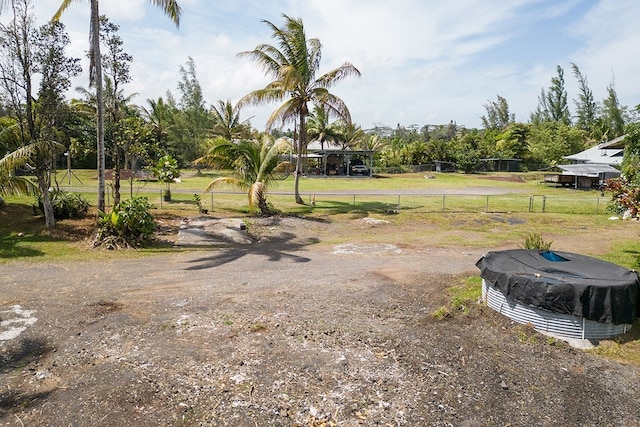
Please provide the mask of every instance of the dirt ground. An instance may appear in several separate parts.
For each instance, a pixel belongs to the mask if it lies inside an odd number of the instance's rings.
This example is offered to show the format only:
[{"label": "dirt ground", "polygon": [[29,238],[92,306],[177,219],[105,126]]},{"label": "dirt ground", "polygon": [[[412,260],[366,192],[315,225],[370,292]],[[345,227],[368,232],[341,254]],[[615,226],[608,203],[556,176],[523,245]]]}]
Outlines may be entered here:
[{"label": "dirt ground", "polygon": [[[0,266],[0,425],[31,426],[478,426],[640,426],[640,369],[618,364],[539,335],[482,306],[473,306],[469,316],[457,315],[438,322],[430,314],[449,300],[445,290],[466,276],[479,274],[474,264],[486,251],[496,249],[447,244],[437,230],[424,240],[408,239],[416,230],[399,230],[384,219],[358,218],[338,224],[298,218],[273,218],[248,221],[251,243],[226,238],[211,247],[198,246],[175,253],[126,259],[54,264],[16,262]],[[555,240],[554,248],[570,241],[574,251],[593,254],[621,236],[629,237],[629,230],[618,225],[603,239],[580,232]],[[171,231],[162,238],[176,242],[179,236]]]}]

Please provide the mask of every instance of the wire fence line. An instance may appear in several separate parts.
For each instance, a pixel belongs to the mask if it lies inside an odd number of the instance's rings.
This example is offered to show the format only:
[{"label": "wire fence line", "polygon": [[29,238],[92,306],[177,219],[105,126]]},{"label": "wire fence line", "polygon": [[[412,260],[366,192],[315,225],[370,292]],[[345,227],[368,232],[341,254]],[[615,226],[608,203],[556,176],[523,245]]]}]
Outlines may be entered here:
[{"label": "wire fence line", "polygon": [[[379,211],[419,210],[423,212],[446,213],[508,212],[513,213],[603,214],[607,213],[610,198],[584,195],[577,197],[549,196],[543,195],[491,194],[412,194],[387,192],[383,193],[337,192],[333,193],[301,193],[302,198],[308,205],[318,209],[329,209],[338,207]],[[247,193],[227,191],[201,194],[203,206],[213,209],[232,203],[246,203]],[[277,207],[280,204],[290,204],[294,194],[277,192],[268,194],[269,201]],[[161,200],[161,191],[157,195]]]}]

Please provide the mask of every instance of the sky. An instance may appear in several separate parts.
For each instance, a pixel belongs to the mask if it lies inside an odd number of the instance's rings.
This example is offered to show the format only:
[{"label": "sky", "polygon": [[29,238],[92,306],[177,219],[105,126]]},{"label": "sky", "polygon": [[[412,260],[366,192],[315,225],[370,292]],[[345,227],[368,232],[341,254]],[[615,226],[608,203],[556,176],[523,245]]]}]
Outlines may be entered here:
[{"label": "sky", "polygon": [[[235,102],[251,91],[264,87],[269,81],[255,62],[236,56],[239,52],[251,50],[261,43],[275,43],[265,20],[279,26],[284,24],[283,14],[303,20],[307,38],[318,38],[322,44],[322,60],[319,73],[323,74],[349,61],[361,72],[361,77],[346,79],[332,88],[332,92],[343,99],[349,108],[353,121],[365,129],[381,126],[444,124],[453,121],[468,128],[481,127],[481,116],[486,114],[485,105],[501,96],[507,99],[511,111],[518,121],[526,122],[537,105],[540,91],[549,87],[558,65],[562,67],[572,113],[578,93],[570,63],[575,63],[585,77],[598,102],[607,97],[607,87],[613,84],[622,105],[632,108],[640,103],[640,1],[636,0],[311,0],[178,0],[183,12],[179,29],[149,0],[101,0],[99,11],[119,26],[125,49],[134,59],[131,65],[132,82],[125,87],[125,93],[137,93],[132,102],[142,105],[171,91],[176,96],[181,67],[192,56],[207,105],[215,105],[220,99]],[[89,0],[72,2],[62,18],[72,41],[68,55],[83,58],[88,47]],[[240,115],[260,131],[277,103],[260,107],[245,107]],[[44,23],[53,15],[63,0],[35,0],[34,12],[39,23]],[[74,81],[74,86],[88,87],[88,64],[85,60],[83,74]]]}]

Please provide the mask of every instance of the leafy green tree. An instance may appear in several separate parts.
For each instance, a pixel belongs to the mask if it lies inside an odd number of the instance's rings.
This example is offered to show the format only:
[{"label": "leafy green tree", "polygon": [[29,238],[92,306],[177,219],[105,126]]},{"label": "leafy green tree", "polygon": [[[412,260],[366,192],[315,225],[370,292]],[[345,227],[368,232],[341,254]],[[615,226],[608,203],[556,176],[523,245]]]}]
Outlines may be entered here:
[{"label": "leafy green tree", "polygon": [[556,67],[557,75],[551,79],[551,85],[546,92],[543,88],[539,97],[539,103],[537,109],[531,114],[530,119],[532,123],[537,124],[548,121],[557,121],[567,125],[570,124],[570,114],[567,99],[567,92],[565,86],[564,75],[564,71],[559,65]]},{"label": "leafy green tree", "polygon": [[[64,147],[59,143],[61,124],[60,108],[64,101],[62,95],[70,85],[70,79],[81,71],[77,59],[67,58],[64,53],[69,41],[63,25],[59,23],[51,23],[36,29],[29,0],[16,0],[11,2],[12,19],[8,25],[0,24],[0,91],[7,102],[7,111],[15,121],[14,135],[19,143],[15,150],[4,157],[0,175],[10,175],[15,168],[28,163],[35,176],[40,194],[47,228],[55,228],[55,216],[49,193],[52,172],[55,168],[55,159]],[[34,98],[36,75],[39,80],[39,86]]]},{"label": "leafy green tree", "polygon": [[488,103],[484,105],[486,112],[486,117],[484,114],[481,118],[484,129],[496,129],[503,130],[512,123],[515,122],[515,114],[510,113],[508,103],[504,97],[497,95],[497,101],[488,101]]},{"label": "leafy green tree", "polygon": [[197,164],[210,166],[233,171],[233,175],[217,178],[209,184],[205,191],[211,191],[214,187],[224,184],[230,184],[248,191],[249,206],[251,210],[257,209],[264,215],[270,215],[274,213],[267,201],[267,188],[269,184],[280,177],[279,173],[285,165],[279,159],[279,155],[288,148],[283,142],[278,143],[271,137],[265,135],[261,140],[242,140],[233,142],[221,137],[216,138],[212,143],[207,154],[196,160]]},{"label": "leafy green tree", "polygon": [[597,103],[594,99],[593,93],[589,87],[587,79],[581,72],[576,64],[571,64],[574,75],[578,81],[579,91],[578,99],[574,101],[576,108],[576,126],[581,129],[587,132],[592,138],[593,136],[598,117],[598,112],[599,108]]},{"label": "leafy green tree", "polygon": [[604,133],[605,139],[613,139],[623,135],[624,134],[627,112],[627,107],[620,105],[616,90],[612,84],[607,87],[607,92],[608,96],[603,100],[602,115]]},{"label": "leafy green tree", "polygon": [[557,121],[552,121],[530,126],[527,142],[528,146],[528,155],[526,159],[529,164],[536,164],[555,165],[561,162],[562,157],[579,152],[586,148],[587,135],[584,131]]},{"label": "leafy green tree", "polygon": [[166,187],[164,193],[164,199],[167,201],[171,200],[171,193],[170,186],[180,175],[179,166],[177,160],[170,155],[165,155],[159,159],[152,171],[154,175],[158,180],[160,182],[165,183]]},{"label": "leafy green tree", "polygon": [[273,37],[277,42],[277,46],[266,44],[260,44],[254,50],[242,52],[238,55],[250,58],[263,68],[266,74],[274,79],[262,89],[253,91],[241,99],[240,105],[252,104],[256,105],[272,102],[284,101],[269,118],[266,125],[268,131],[278,122],[295,122],[297,128],[296,155],[296,171],[294,179],[294,194],[296,203],[304,204],[299,192],[299,179],[302,173],[302,157],[307,145],[307,118],[309,114],[309,103],[325,106],[330,115],[349,123],[351,119],[349,111],[344,101],[328,90],[348,76],[359,76],[360,72],[351,63],[346,63],[335,69],[318,77],[321,55],[321,44],[317,38],[307,39],[302,20],[283,15],[285,22],[284,27],[279,27],[268,21],[263,21],[273,31]]},{"label": "leafy green tree", "polygon": [[[105,157],[104,134],[104,105],[102,84],[103,80],[99,26],[100,18],[98,0],[89,0],[90,4],[90,46],[89,50],[90,64],[90,83],[96,87],[97,121],[97,149],[98,181],[98,208],[101,212],[105,210]],[[152,0],[153,4],[160,7],[174,22],[178,27],[181,14],[181,9],[176,0]],[[60,7],[52,19],[58,21],[64,12],[75,0],[63,0]]]},{"label": "leafy green tree", "polygon": [[111,143],[105,145],[110,145],[114,172],[113,181],[114,197],[114,205],[120,203],[120,174],[123,157],[128,159],[128,155],[120,140],[120,122],[123,117],[122,111],[131,96],[125,97],[121,86],[130,82],[130,64],[133,60],[132,56],[123,49],[123,40],[118,34],[119,26],[109,21],[103,14],[100,18],[100,33],[101,41],[106,49],[103,49],[102,61],[105,78],[105,138]]},{"label": "leafy green tree", "polygon": [[212,116],[207,109],[202,90],[197,77],[194,59],[189,57],[185,66],[180,66],[180,74],[181,78],[177,85],[180,96],[178,103],[169,98],[169,104],[172,108],[171,123],[169,130],[169,149],[172,155],[178,159],[181,164],[187,164],[203,154],[205,138],[214,126]]},{"label": "leafy green tree", "polygon": [[551,85],[547,93],[549,110],[551,119],[566,124],[570,124],[570,115],[567,98],[567,92],[565,86],[564,75],[564,71],[558,64],[557,69],[557,76],[552,78]]}]

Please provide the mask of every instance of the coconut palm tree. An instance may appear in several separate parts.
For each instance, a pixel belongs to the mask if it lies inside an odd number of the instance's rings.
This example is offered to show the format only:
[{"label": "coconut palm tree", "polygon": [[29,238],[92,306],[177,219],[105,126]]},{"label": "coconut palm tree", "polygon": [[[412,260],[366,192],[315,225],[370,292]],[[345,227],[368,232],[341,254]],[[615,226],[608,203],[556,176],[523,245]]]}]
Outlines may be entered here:
[{"label": "coconut palm tree", "polygon": [[3,116],[0,120],[0,152],[7,153],[0,160],[0,195],[19,194],[33,194],[37,193],[35,184],[31,180],[16,174],[17,170],[27,165],[31,156],[28,150],[16,151],[22,146],[18,128],[18,123],[14,120]]},{"label": "coconut palm tree", "polygon": [[238,139],[247,138],[250,136],[250,126],[247,120],[241,121],[240,116],[240,107],[232,105],[230,100],[225,101],[219,100],[217,106],[212,106],[211,112],[213,117],[214,124],[211,130],[211,134],[215,136],[220,136],[230,141]]},{"label": "coconut palm tree", "polygon": [[238,53],[242,57],[246,57],[257,63],[273,80],[262,89],[255,90],[242,98],[238,104],[242,106],[248,104],[258,105],[270,102],[283,102],[268,119],[265,127],[269,130],[277,123],[294,122],[297,128],[296,157],[296,171],[294,179],[295,202],[304,205],[299,193],[299,179],[302,172],[302,155],[307,145],[307,132],[306,123],[309,112],[309,103],[325,106],[329,115],[347,122],[351,121],[349,110],[342,99],[329,92],[330,88],[348,76],[360,76],[358,69],[348,62],[325,74],[317,76],[321,58],[321,44],[317,38],[307,39],[302,20],[283,15],[286,23],[281,28],[268,21],[262,21],[272,30],[276,45],[260,44],[254,50]]},{"label": "coconut palm tree", "polygon": [[[102,83],[103,82],[100,47],[100,26],[98,0],[90,0],[91,15],[90,16],[90,47],[89,51],[90,63],[90,83],[96,85],[97,113],[97,139],[98,187],[98,208],[101,212],[105,210],[105,160],[104,137],[104,107]],[[179,24],[180,17],[182,11],[176,0],[149,0],[155,5],[163,9],[164,13],[172,19],[177,27]],[[58,21],[64,12],[75,0],[63,0],[60,7],[52,19]]]},{"label": "coconut palm tree", "polygon": [[230,184],[248,190],[249,206],[251,210],[258,209],[264,215],[269,215],[273,213],[267,202],[267,187],[270,182],[279,179],[279,171],[286,164],[279,161],[279,154],[289,146],[284,140],[274,141],[272,137],[266,135],[260,140],[242,140],[233,142],[221,137],[214,140],[211,145],[207,154],[194,162],[197,164],[232,170],[234,172],[232,176],[222,177],[213,180],[204,191],[210,191],[215,187],[221,184]]},{"label": "coconut palm tree", "polygon": [[316,140],[320,143],[321,149],[324,149],[324,143],[327,142],[328,144],[335,142],[339,139],[339,134],[337,129],[335,123],[329,123],[330,118],[326,108],[321,105],[315,105],[308,119],[307,130],[307,135],[310,140]]}]

